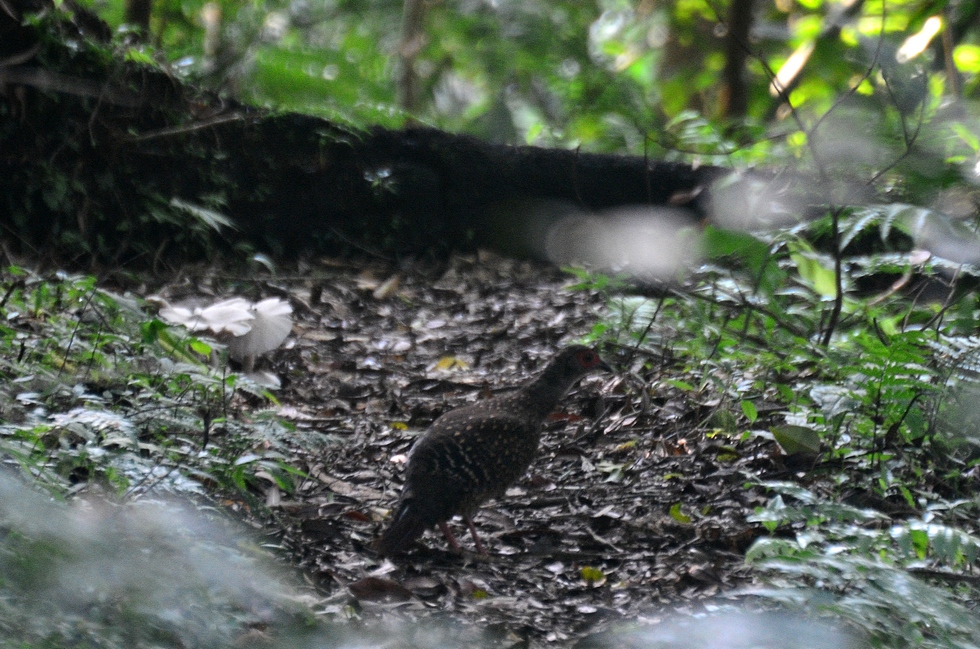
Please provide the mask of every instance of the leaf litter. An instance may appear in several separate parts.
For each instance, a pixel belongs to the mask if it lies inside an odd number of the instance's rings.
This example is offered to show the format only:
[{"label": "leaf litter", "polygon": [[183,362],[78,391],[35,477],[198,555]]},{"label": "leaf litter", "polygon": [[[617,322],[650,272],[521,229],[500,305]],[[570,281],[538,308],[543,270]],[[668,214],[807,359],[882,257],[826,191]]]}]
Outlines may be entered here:
[{"label": "leaf litter", "polygon": [[291,558],[324,597],[318,612],[337,621],[445,622],[459,638],[480,638],[481,646],[571,646],[620,623],[675,609],[703,610],[704,603],[751,580],[743,552],[761,532],[744,518],[766,499],[744,485],[772,465],[773,442],[712,438],[704,433],[717,404],[699,403],[690,391],[674,386],[667,361],[637,355],[628,347],[601,350],[618,374],[585,378],[546,424],[538,459],[502,500],[487,503],[474,518],[491,555],[478,556],[460,520],[449,523],[465,548],[463,555],[452,552],[436,529],[425,534],[410,553],[393,559],[380,558],[371,548],[399,494],[406,458],[413,442],[436,417],[454,407],[504,391],[534,376],[561,346],[582,339],[601,317],[605,297],[594,290],[571,289],[574,280],[551,266],[484,255],[456,256],[440,267],[412,261],[397,267],[329,264],[306,277],[276,284],[295,299],[294,343],[274,354],[271,365],[282,381],[277,414],[295,426],[288,462],[305,473],[292,494],[266,495],[267,512],[252,512],[274,545]]}]

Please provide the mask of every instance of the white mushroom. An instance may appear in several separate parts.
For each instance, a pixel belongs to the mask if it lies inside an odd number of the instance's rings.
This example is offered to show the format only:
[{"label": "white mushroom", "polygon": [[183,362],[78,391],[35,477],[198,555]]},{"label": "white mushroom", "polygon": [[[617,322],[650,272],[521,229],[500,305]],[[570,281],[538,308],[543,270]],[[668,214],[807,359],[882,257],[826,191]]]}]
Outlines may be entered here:
[{"label": "white mushroom", "polygon": [[231,358],[242,363],[245,372],[252,372],[256,357],[279,347],[288,336],[292,328],[292,308],[289,303],[278,298],[269,298],[254,304],[240,297],[231,298],[203,307],[170,306],[165,300],[155,297],[151,300],[163,305],[159,312],[161,318],[172,324],[181,325],[194,332],[208,332],[226,344]]},{"label": "white mushroom", "polygon": [[279,347],[288,336],[292,329],[292,308],[289,303],[276,298],[270,298],[249,306],[249,313],[253,319],[247,322],[250,326],[248,331],[227,341],[230,358],[240,361],[248,372],[252,370],[255,357]]}]

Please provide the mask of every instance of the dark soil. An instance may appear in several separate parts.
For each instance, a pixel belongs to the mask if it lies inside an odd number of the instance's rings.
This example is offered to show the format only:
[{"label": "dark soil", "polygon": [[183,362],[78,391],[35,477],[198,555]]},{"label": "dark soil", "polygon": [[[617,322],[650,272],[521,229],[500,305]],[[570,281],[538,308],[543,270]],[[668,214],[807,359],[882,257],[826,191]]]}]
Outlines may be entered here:
[{"label": "dark soil", "polygon": [[[480,637],[480,646],[567,646],[620,622],[650,619],[678,607],[698,609],[703,601],[746,584],[751,577],[742,556],[760,530],[744,520],[765,498],[745,484],[774,468],[773,445],[709,433],[718,402],[669,386],[668,377],[696,382],[667,358],[640,354],[627,346],[601,349],[617,374],[585,378],[549,420],[537,462],[501,501],[488,503],[474,519],[490,555],[479,556],[460,521],[451,524],[466,552],[453,553],[437,529],[427,533],[410,553],[390,561],[376,555],[371,546],[398,496],[406,456],[414,440],[437,416],[451,408],[522,383],[536,373],[563,344],[582,339],[602,317],[605,297],[589,290],[569,290],[574,279],[549,266],[484,256],[458,257],[439,267],[338,267],[316,271],[320,279],[278,285],[288,290],[296,310],[295,345],[276,354],[273,368],[284,379],[280,413],[297,426],[296,449],[290,462],[308,474],[293,495],[272,488],[264,495],[274,515],[268,531],[326,597],[318,612],[368,628],[375,618],[447,623],[457,641]],[[326,444],[302,443],[312,435]]]}]

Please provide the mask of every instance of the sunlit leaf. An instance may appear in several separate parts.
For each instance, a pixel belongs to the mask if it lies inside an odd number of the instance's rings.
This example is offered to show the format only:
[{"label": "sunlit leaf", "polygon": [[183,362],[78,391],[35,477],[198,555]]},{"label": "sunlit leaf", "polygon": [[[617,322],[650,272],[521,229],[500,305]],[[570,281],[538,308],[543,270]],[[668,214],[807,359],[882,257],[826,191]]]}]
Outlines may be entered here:
[{"label": "sunlit leaf", "polygon": [[190,340],[188,344],[193,351],[204,356],[210,355],[212,348],[210,345],[203,341],[195,338]]},{"label": "sunlit leaf", "polygon": [[961,43],[956,46],[953,51],[953,59],[958,69],[964,72],[974,74],[980,73],[980,45]]}]

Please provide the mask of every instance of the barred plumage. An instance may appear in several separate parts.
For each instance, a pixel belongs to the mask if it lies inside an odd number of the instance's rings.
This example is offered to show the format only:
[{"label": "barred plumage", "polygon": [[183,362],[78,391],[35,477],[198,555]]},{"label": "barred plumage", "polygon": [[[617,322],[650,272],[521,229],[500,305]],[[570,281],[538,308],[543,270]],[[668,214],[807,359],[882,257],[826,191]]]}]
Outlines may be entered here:
[{"label": "barred plumage", "polygon": [[585,346],[575,345],[565,349],[553,359],[538,378],[513,393],[455,409],[438,418],[414,446],[410,455],[405,484],[392,521],[377,543],[377,548],[384,556],[402,552],[428,528],[439,524],[452,547],[459,548],[446,523],[455,515],[461,515],[467,523],[477,548],[481,553],[485,551],[470,518],[485,500],[503,495],[507,488],[523,475],[536,454],[543,421],[572,386],[591,370],[612,370],[594,351]]}]

